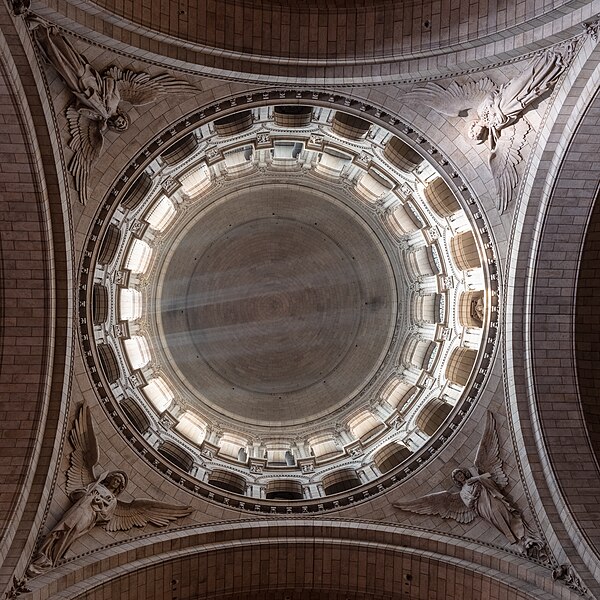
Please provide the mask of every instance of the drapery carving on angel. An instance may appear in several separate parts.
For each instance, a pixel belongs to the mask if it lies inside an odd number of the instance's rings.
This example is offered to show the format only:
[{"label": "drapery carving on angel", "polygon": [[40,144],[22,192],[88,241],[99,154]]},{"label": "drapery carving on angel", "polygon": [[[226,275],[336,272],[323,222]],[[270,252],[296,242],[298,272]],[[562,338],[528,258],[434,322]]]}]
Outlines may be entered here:
[{"label": "drapery carving on angel", "polygon": [[97,525],[101,525],[109,532],[130,530],[133,526],[142,527],[150,523],[157,526],[164,526],[175,519],[187,516],[193,510],[188,506],[173,505],[148,499],[135,499],[128,503],[118,498],[127,486],[128,480],[127,474],[122,471],[105,471],[100,467],[99,450],[89,409],[84,405],[80,410],[69,437],[73,450],[70,455],[70,465],[67,471],[67,492],[73,503],[53,529],[44,537],[34,558],[27,570],[28,577],[45,572],[56,565],[65,555],[76,540],[87,533]]},{"label": "drapery carving on angel", "polygon": [[78,52],[67,38],[54,26],[32,13],[27,13],[26,18],[37,46],[44,60],[54,68],[75,97],[76,102],[65,110],[70,136],[69,147],[74,153],[69,163],[68,168],[74,179],[82,203],[87,202],[88,180],[92,166],[101,154],[106,131],[120,133],[128,129],[131,120],[124,105],[141,106],[154,102],[163,94],[191,93],[199,91],[188,82],[177,79],[167,74],[152,76],[144,72],[137,72],[112,66],[101,73],[92,67],[84,55]]},{"label": "drapery carving on angel", "polygon": [[474,462],[474,469],[462,467],[454,470],[451,475],[454,482],[459,488],[459,492],[445,491],[429,494],[413,500],[395,502],[394,506],[403,510],[426,515],[435,515],[462,523],[469,523],[477,517],[482,518],[507,538],[511,544],[516,544],[526,554],[539,556],[544,543],[534,536],[524,520],[519,510],[507,497],[503,490],[508,484],[508,478],[504,472],[499,453],[499,442],[495,426],[495,418],[488,411],[485,429]]},{"label": "drapery carving on angel", "polygon": [[457,117],[467,117],[470,110],[477,112],[477,119],[470,121],[466,135],[477,143],[487,143],[489,149],[488,162],[495,183],[497,207],[501,213],[505,211],[518,183],[517,165],[524,159],[521,152],[531,126],[523,117],[523,112],[546,93],[552,90],[572,58],[575,45],[571,43],[557,49],[546,50],[530,61],[521,74],[499,87],[487,77],[462,85],[453,82],[446,88],[430,81],[424,87],[407,93],[405,100],[422,103],[445,115]]}]

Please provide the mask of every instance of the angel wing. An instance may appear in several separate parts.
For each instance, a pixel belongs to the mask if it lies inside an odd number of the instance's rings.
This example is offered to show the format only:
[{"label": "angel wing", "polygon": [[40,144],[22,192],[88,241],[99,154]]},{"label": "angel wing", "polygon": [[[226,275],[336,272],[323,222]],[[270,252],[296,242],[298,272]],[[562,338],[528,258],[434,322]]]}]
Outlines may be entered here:
[{"label": "angel wing", "polygon": [[497,89],[495,84],[488,78],[483,78],[475,82],[471,82],[461,86],[453,81],[446,89],[433,82],[428,82],[424,87],[409,92],[403,97],[407,100],[422,103],[441,113],[450,116],[466,116],[465,112],[479,106],[488,95]]},{"label": "angel wing", "polygon": [[435,515],[449,519],[453,519],[460,523],[470,523],[478,514],[466,506],[462,500],[459,493],[444,491],[429,494],[415,500],[398,502],[392,504],[397,508],[419,514],[430,515]]},{"label": "angel wing", "polygon": [[103,77],[109,77],[114,79],[117,83],[117,87],[121,100],[137,106],[147,104],[156,100],[160,95],[168,93],[190,93],[199,91],[189,82],[177,79],[167,74],[158,75],[153,77],[144,72],[137,73],[130,70],[123,70],[118,67],[112,67],[103,73]]},{"label": "angel wing", "polygon": [[525,143],[526,136],[530,128],[529,123],[523,119],[516,123],[503,129],[498,137],[494,148],[490,153],[488,160],[496,189],[497,206],[501,214],[505,212],[511,200],[518,183],[517,165],[523,160],[521,150]]},{"label": "angel wing", "polygon": [[91,119],[85,111],[80,111],[70,106],[66,112],[71,139],[68,144],[74,153],[68,165],[69,172],[74,176],[76,190],[80,193],[80,198],[83,204],[87,199],[87,187],[89,175],[93,164],[101,154],[103,143],[103,128],[104,122],[96,119]]},{"label": "angel wing", "polygon": [[142,527],[151,523],[157,526],[165,526],[171,521],[189,515],[192,511],[191,506],[185,506],[173,505],[156,501],[149,499],[136,499],[129,503],[121,501],[118,502],[113,514],[110,519],[103,527],[108,531],[125,531],[134,527]]},{"label": "angel wing", "polygon": [[484,433],[480,442],[475,461],[475,465],[480,473],[489,473],[500,488],[504,488],[508,483],[508,479],[502,468],[502,462],[499,455],[499,441],[495,426],[495,420],[492,413],[488,411]]},{"label": "angel wing", "polygon": [[87,406],[83,405],[80,409],[77,418],[69,435],[69,439],[73,449],[70,455],[70,465],[67,471],[67,493],[71,494],[75,490],[84,488],[93,481],[97,480],[100,475],[98,463],[99,459],[99,449],[94,430],[92,418]]}]

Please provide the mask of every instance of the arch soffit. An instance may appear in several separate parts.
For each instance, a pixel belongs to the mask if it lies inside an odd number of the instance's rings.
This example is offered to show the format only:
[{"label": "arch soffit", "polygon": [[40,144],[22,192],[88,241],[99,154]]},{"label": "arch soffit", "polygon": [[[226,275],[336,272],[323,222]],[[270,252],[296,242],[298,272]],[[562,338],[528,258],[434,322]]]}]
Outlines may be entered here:
[{"label": "arch soffit", "polygon": [[[11,153],[25,152],[19,165],[18,186],[3,179],[2,198],[4,221],[0,258],[2,265],[1,293],[7,320],[2,329],[2,376],[0,408],[5,416],[0,427],[8,426],[0,438],[11,447],[9,460],[3,462],[10,470],[3,481],[9,484],[0,492],[2,505],[7,508],[0,520],[0,562],[6,567],[23,568],[35,543],[39,525],[43,520],[60,452],[56,439],[60,438],[66,412],[65,406],[73,346],[73,337],[69,325],[71,286],[71,226],[65,199],[66,174],[57,169],[58,161],[54,153],[42,150],[59,147],[53,128],[47,125],[52,119],[41,86],[42,79],[30,46],[19,35],[19,29],[6,8],[1,8],[0,16],[0,70],[12,101],[1,105],[6,123],[13,125],[10,135]],[[19,250],[21,261],[8,261],[1,253]],[[9,574],[0,576],[0,590],[9,582]],[[18,440],[14,439],[14,423],[18,424]],[[3,530],[3,521],[11,526]],[[27,343],[33,347],[27,353]]]},{"label": "arch soffit", "polygon": [[[67,598],[102,598],[106,590],[135,585],[137,574],[143,572],[144,580],[170,580],[177,576],[182,587],[188,584],[185,578],[198,577],[201,583],[213,584],[210,597],[225,593],[252,591],[290,586],[313,586],[324,573],[314,572],[314,578],[299,581],[294,569],[281,568],[281,560],[302,564],[307,560],[313,561],[313,556],[328,550],[357,570],[355,582],[343,569],[331,569],[329,588],[361,593],[398,593],[399,586],[412,582],[411,597],[426,598],[433,578],[439,578],[438,584],[443,586],[446,580],[456,581],[461,590],[470,582],[478,581],[503,597],[517,600],[565,598],[576,597],[560,583],[553,580],[546,569],[531,563],[523,570],[522,558],[509,552],[489,553],[485,546],[430,532],[425,538],[420,530],[372,523],[372,527],[357,527],[357,521],[328,520],[308,522],[300,519],[282,520],[227,522],[154,534],[103,549],[100,554],[93,552],[66,563],[49,574],[31,581],[28,586],[41,600]],[[243,583],[233,581],[239,574],[232,564],[242,564],[245,571],[258,572],[251,565],[266,560],[276,561],[277,569],[269,569],[268,577]],[[369,589],[369,571],[377,563],[387,565],[377,576],[379,589]],[[161,600],[160,586],[151,587],[154,600]],[[212,582],[212,575],[225,572],[225,580]],[[330,563],[322,559],[321,567]],[[201,574],[198,568],[207,569]]]},{"label": "arch soffit", "polygon": [[[550,533],[550,545],[567,551],[570,537],[573,563],[577,551],[595,580],[600,579],[600,522],[590,518],[600,492],[600,471],[589,441],[581,406],[575,370],[574,337],[575,294],[581,249],[585,239],[589,217],[597,192],[597,157],[599,148],[589,148],[590,132],[596,128],[595,140],[600,139],[600,132],[596,123],[600,100],[596,92],[600,83],[600,54],[592,38],[586,41],[556,98],[554,117],[542,126],[538,139],[539,143],[529,162],[531,176],[523,185],[516,205],[506,271],[505,306],[511,306],[512,312],[503,315],[505,336],[504,355],[506,366],[504,377],[508,409],[524,479],[541,519],[547,518],[560,540]],[[575,472],[584,472],[583,479],[575,476]],[[591,590],[597,583],[587,579]]]},{"label": "arch soffit", "polygon": [[[424,35],[418,19],[409,18],[412,24],[410,33],[400,31],[399,40],[379,56],[366,54],[332,60],[326,56],[276,55],[261,54],[260,49],[246,48],[242,51],[232,51],[151,28],[112,11],[113,6],[68,2],[66,9],[56,0],[40,5],[34,0],[31,7],[33,11],[66,31],[105,48],[109,48],[129,57],[171,69],[223,79],[256,83],[317,85],[321,87],[369,85],[418,81],[473,72],[489,67],[520,60],[529,54],[581,34],[581,22],[594,20],[600,9],[600,0],[578,7],[575,26],[570,12],[565,15],[564,2],[555,2],[550,10],[537,11],[533,7],[522,19],[509,26],[490,26],[463,40],[457,22],[455,35],[444,42],[431,42]],[[403,41],[408,37],[423,40],[407,49]],[[381,33],[372,32],[373,39],[381,39]],[[364,47],[373,46],[373,40],[365,40]],[[164,14],[157,14],[157,22],[164,21]],[[173,5],[174,15],[179,12],[176,0]],[[300,22],[300,18],[292,17],[292,22]],[[111,36],[106,36],[105,31],[112,31]],[[253,15],[260,21],[261,15]]]}]

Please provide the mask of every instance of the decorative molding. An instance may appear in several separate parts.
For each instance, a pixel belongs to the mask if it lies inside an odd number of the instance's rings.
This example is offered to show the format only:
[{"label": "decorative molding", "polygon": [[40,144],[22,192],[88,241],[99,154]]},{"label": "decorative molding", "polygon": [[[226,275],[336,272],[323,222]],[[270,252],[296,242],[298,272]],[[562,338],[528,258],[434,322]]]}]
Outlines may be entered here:
[{"label": "decorative molding", "polygon": [[600,19],[596,19],[595,21],[583,23],[582,26],[584,29],[585,35],[591,37],[594,42],[598,42],[599,37],[600,23]]},{"label": "decorative molding", "polygon": [[561,564],[552,571],[552,578],[562,582],[570,589],[582,597],[586,597],[588,592],[587,588],[583,585],[574,568],[568,564]]}]

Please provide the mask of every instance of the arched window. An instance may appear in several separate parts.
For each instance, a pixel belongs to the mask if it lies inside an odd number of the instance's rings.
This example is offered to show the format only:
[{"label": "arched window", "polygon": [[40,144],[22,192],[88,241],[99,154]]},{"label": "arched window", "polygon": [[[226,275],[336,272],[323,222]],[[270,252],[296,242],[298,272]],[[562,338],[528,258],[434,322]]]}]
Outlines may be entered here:
[{"label": "arched window", "polygon": [[435,260],[432,246],[418,248],[417,250],[407,253],[407,262],[413,277],[426,276],[430,276],[438,274],[440,270]]},{"label": "arched window", "polygon": [[198,146],[198,141],[196,137],[192,132],[174,143],[161,154],[161,159],[169,166],[175,165],[194,153]]},{"label": "arched window", "polygon": [[322,482],[324,490],[326,495],[331,495],[357,487],[361,485],[361,482],[356,472],[351,469],[341,469],[331,473],[329,473],[324,476]]},{"label": "arched window", "polygon": [[476,359],[477,353],[475,350],[463,347],[456,347],[453,351],[449,358],[445,374],[447,379],[453,383],[464,387],[468,381]]},{"label": "arched window", "polygon": [[426,186],[424,190],[425,197],[432,209],[435,213],[442,217],[449,217],[460,210],[460,206],[456,198],[448,186],[442,178],[438,177]]},{"label": "arched window", "polygon": [[460,270],[467,270],[481,267],[477,246],[473,233],[469,231],[457,235],[451,239],[451,254],[454,261]]},{"label": "arched window", "polygon": [[397,137],[394,136],[389,140],[384,149],[384,157],[394,166],[401,171],[406,172],[412,172],[424,159],[417,151],[413,149]]},{"label": "arched window", "polygon": [[419,430],[429,436],[433,435],[442,424],[451,411],[453,407],[441,399],[434,399],[427,403],[416,418],[416,424]]},{"label": "arched window", "polygon": [[275,106],[273,115],[275,124],[284,128],[298,128],[308,126],[311,122],[313,110],[312,107],[296,105],[291,105],[289,106]]},{"label": "arched window", "polygon": [[93,324],[98,325],[106,321],[108,314],[108,292],[106,287],[99,283],[94,283],[92,297]]},{"label": "arched window", "polygon": [[294,480],[284,479],[270,480],[266,486],[266,499],[291,500],[297,500],[303,498],[302,486],[300,482]]},{"label": "arched window", "polygon": [[109,383],[114,383],[120,377],[120,371],[115,353],[112,347],[107,344],[101,343],[97,347],[101,365],[105,375]]},{"label": "arched window", "polygon": [[161,377],[156,377],[149,382],[143,389],[143,391],[157,411],[160,413],[167,409],[174,397],[173,393]]},{"label": "arched window", "polygon": [[167,196],[161,195],[159,199],[154,203],[152,208],[145,217],[151,228],[158,231],[164,231],[175,216],[176,212],[175,208],[171,200]]},{"label": "arched window", "polygon": [[199,446],[203,442],[205,435],[205,425],[193,412],[188,411],[179,418],[179,422],[176,426],[176,430],[182,434],[188,439]]},{"label": "arched window", "polygon": [[370,128],[370,123],[362,119],[337,110],[333,119],[332,126],[333,132],[346,139],[355,141],[365,138]]},{"label": "arched window", "polygon": [[401,413],[403,408],[418,393],[419,389],[418,387],[396,377],[394,377],[385,387],[382,393],[382,397],[392,408],[396,408]]},{"label": "arched window", "polygon": [[111,224],[108,227],[103,239],[99,253],[98,262],[102,265],[106,265],[112,262],[116,254],[121,236],[119,229],[115,225]]},{"label": "arched window", "polygon": [[194,460],[190,454],[182,448],[169,440],[167,440],[158,447],[157,451],[170,462],[187,472],[191,471],[193,466]]},{"label": "arched window", "polygon": [[391,231],[398,236],[400,236],[414,232],[422,226],[415,213],[406,205],[398,205],[387,215],[386,220]]},{"label": "arched window", "polygon": [[120,406],[127,418],[133,426],[140,434],[144,434],[149,429],[151,424],[149,419],[136,401],[131,398],[125,398],[120,402]]},{"label": "arched window", "polygon": [[215,120],[214,125],[216,133],[220,136],[229,136],[241,133],[251,128],[253,120],[251,110],[246,110]]},{"label": "arched window", "polygon": [[398,465],[411,456],[412,452],[405,446],[396,442],[392,442],[381,449],[374,455],[373,460],[378,469],[383,473],[387,472]]},{"label": "arched window", "polygon": [[220,489],[239,494],[244,495],[246,491],[246,481],[242,476],[220,469],[213,469],[208,478],[208,483]]},{"label": "arched window", "polygon": [[364,442],[378,433],[385,429],[385,425],[372,414],[368,411],[364,410],[348,421],[348,425],[354,437]]},{"label": "arched window", "polygon": [[146,172],[142,172],[126,192],[121,203],[123,208],[131,210],[137,207],[151,190],[152,186],[152,179]]}]

